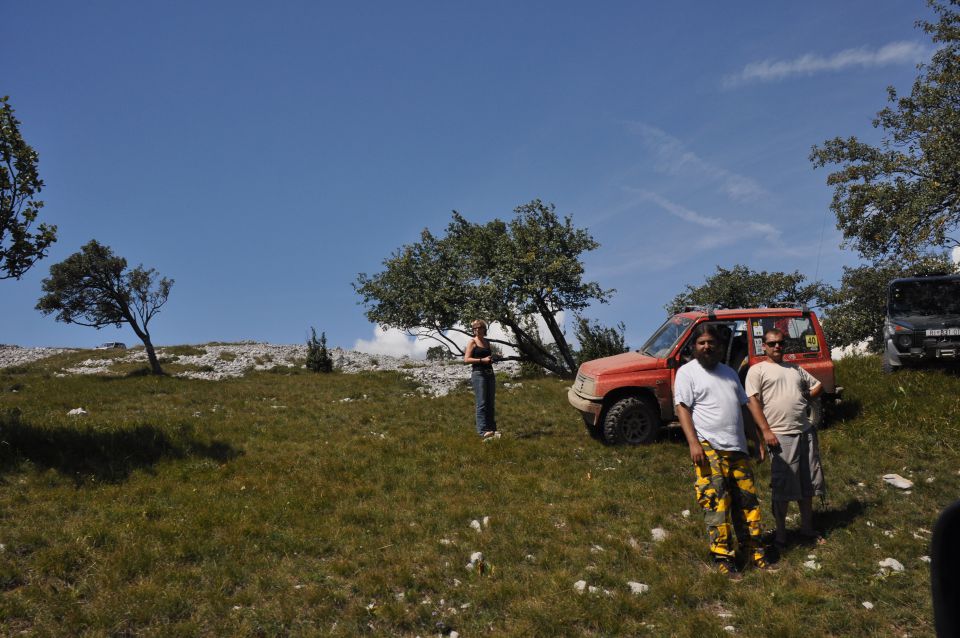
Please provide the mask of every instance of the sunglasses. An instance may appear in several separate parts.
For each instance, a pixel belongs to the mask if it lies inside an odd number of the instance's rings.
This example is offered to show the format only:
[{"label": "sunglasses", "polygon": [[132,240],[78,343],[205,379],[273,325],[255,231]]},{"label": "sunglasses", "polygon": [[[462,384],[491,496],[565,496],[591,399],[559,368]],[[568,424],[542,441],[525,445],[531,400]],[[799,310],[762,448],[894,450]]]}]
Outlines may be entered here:
[{"label": "sunglasses", "polygon": [[768,347],[773,348],[780,346],[778,347],[784,347],[786,341],[782,340],[774,340],[772,341],[766,341],[765,343]]}]

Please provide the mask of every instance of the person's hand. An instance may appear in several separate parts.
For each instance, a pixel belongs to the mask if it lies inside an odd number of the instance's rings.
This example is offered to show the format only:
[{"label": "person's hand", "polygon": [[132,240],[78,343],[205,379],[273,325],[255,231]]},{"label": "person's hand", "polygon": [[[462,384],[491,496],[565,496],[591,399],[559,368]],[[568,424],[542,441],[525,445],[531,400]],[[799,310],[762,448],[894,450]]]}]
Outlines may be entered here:
[{"label": "person's hand", "polygon": [[492,364],[493,360],[492,356],[488,356],[483,359],[482,362],[488,364]]},{"label": "person's hand", "polygon": [[776,447],[780,445],[779,441],[775,434],[769,429],[763,433],[764,442],[765,446],[772,447]]},{"label": "person's hand", "polygon": [[707,463],[706,456],[702,446],[699,442],[689,444],[690,457],[695,465],[702,466]]}]

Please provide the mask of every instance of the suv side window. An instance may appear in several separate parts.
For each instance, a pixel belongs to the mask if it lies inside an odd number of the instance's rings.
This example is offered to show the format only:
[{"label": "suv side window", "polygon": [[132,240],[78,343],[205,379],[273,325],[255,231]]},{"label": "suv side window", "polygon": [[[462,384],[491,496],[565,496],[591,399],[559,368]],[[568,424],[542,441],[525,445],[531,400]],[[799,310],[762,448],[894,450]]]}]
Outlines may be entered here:
[{"label": "suv side window", "polygon": [[[731,321],[713,321],[707,322],[718,327],[721,336],[719,345],[721,352],[721,361],[737,370],[747,358],[747,320],[733,320]],[[683,364],[693,359],[694,349],[694,341],[691,337],[686,342],[680,350],[680,359]]]},{"label": "suv side window", "polygon": [[751,320],[753,348],[755,356],[765,356],[762,346],[763,337],[767,331],[775,328],[784,332],[785,340],[784,354],[820,353],[820,343],[813,325],[809,317],[781,317],[771,316]]}]

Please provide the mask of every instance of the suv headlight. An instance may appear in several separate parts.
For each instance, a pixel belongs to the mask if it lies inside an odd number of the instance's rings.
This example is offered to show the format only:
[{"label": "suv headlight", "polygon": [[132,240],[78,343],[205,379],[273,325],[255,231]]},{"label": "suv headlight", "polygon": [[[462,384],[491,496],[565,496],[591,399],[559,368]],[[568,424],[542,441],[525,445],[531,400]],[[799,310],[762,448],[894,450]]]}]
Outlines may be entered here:
[{"label": "suv headlight", "polygon": [[912,343],[912,336],[909,334],[900,334],[897,338],[898,344],[903,348],[907,348],[911,347]]},{"label": "suv headlight", "polygon": [[[888,320],[884,324],[884,337],[893,338],[898,335],[908,337],[906,338],[911,339],[912,329],[899,325]],[[900,344],[904,343],[901,339]]]},{"label": "suv headlight", "polygon": [[589,376],[582,373],[578,372],[574,386],[575,391],[582,395],[595,396],[596,381],[595,378]]}]

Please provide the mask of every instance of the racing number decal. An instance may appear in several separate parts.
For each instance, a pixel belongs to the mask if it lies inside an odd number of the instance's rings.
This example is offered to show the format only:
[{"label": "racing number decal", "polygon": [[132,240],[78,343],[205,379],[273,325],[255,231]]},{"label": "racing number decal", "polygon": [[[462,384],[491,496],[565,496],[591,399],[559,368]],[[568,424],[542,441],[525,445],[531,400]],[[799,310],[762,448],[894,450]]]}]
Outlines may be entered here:
[{"label": "racing number decal", "polygon": [[806,349],[812,351],[819,350],[819,344],[817,335],[813,334],[805,335]]}]

